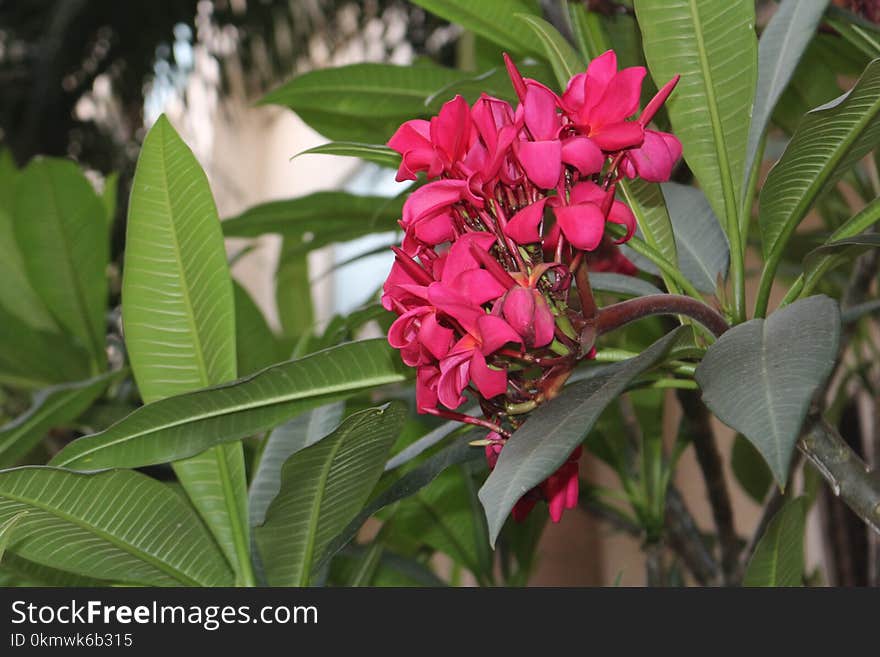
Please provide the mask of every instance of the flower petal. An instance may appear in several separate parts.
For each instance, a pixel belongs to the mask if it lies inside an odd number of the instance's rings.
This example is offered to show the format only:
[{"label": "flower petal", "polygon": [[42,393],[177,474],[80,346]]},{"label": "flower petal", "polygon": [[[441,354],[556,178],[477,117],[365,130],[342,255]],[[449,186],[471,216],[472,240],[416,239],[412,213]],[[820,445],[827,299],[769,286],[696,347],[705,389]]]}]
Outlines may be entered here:
[{"label": "flower petal", "polygon": [[540,188],[549,189],[556,187],[561,173],[561,159],[562,151],[561,142],[554,140],[553,141],[517,142],[517,158],[531,181]]},{"label": "flower petal", "polygon": [[556,111],[557,106],[555,94],[544,87],[534,84],[528,84],[524,104],[524,113],[525,123],[535,141],[555,140],[560,127],[560,119]]},{"label": "flower petal", "polygon": [[644,138],[644,131],[641,125],[636,122],[620,122],[615,124],[604,125],[599,128],[593,133],[592,129],[589,135],[602,150],[611,152],[640,146]]},{"label": "flower petal", "polygon": [[581,175],[589,175],[601,171],[605,160],[602,150],[590,139],[586,137],[573,137],[563,141],[561,155],[562,161],[576,167]]},{"label": "flower petal", "polygon": [[522,340],[519,334],[505,321],[499,317],[485,314],[478,318],[477,323],[481,345],[481,352],[486,355],[493,353],[509,342],[513,342],[522,344]]},{"label": "flower petal", "polygon": [[604,232],[605,218],[599,207],[591,202],[576,205],[556,208],[555,214],[560,227],[567,240],[576,248],[589,251],[594,250],[600,243]]},{"label": "flower petal", "polygon": [[527,244],[541,241],[539,229],[543,216],[546,198],[543,198],[538,201],[527,206],[515,214],[508,222],[504,230],[505,234],[515,241],[518,244]]},{"label": "flower petal", "polygon": [[478,351],[474,351],[470,361],[469,375],[472,380],[483,397],[487,399],[506,393],[507,385],[507,375],[506,371],[493,369],[488,366],[482,353]]}]

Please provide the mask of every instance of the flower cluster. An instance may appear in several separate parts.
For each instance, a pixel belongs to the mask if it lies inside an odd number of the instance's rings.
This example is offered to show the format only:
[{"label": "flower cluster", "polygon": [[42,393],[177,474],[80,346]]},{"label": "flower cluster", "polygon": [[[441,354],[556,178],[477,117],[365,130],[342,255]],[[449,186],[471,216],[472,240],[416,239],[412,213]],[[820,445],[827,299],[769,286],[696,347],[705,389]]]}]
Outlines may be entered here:
[{"label": "flower cluster", "polygon": [[[423,172],[430,182],[417,188],[406,201],[400,223],[405,236],[383,290],[382,305],[398,315],[387,336],[406,364],[416,368],[418,410],[491,429],[484,446],[492,469],[507,439],[537,405],[557,394],[579,360],[592,354],[581,333],[595,309],[584,278],[577,278],[578,298],[571,297],[572,282],[579,269],[633,274],[636,270],[604,232],[608,221],[625,226],[624,242],[635,231],[635,218],[628,206],[614,197],[620,177],[667,181],[682,149],[673,135],[648,129],[648,124],[678,80],[667,83],[636,120],[645,68],[618,69],[615,53],[608,51],[571,79],[561,97],[536,80],[523,78],[508,57],[504,57],[519,102],[517,107],[484,94],[471,107],[460,95],[445,104],[434,118],[403,123],[387,144],[402,155],[397,180],[414,180]],[[539,498],[547,500],[554,522],[577,501],[578,450],[549,479],[525,495],[514,510],[515,518],[523,518]],[[457,412],[469,391],[481,405],[482,419]]]}]

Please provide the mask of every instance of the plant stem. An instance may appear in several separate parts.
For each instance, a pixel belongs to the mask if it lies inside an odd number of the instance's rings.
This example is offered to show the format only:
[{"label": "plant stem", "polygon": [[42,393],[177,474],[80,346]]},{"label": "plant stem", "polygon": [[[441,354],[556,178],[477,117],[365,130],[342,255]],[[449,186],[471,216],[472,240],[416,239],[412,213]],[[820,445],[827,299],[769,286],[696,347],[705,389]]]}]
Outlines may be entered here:
[{"label": "plant stem", "polygon": [[710,330],[717,337],[730,328],[724,318],[716,311],[704,303],[693,298],[681,295],[662,294],[639,297],[608,306],[599,310],[596,320],[597,335],[602,335],[636,320],[653,315],[685,315],[692,318]]},{"label": "plant stem", "polygon": [[817,468],[830,485],[834,495],[841,498],[873,531],[880,533],[880,474],[870,469],[853,451],[840,436],[835,428],[825,421],[816,417],[808,419],[808,428],[798,442],[798,448]]},{"label": "plant stem", "polygon": [[731,584],[738,581],[740,544],[733,522],[733,513],[722,464],[722,460],[715,441],[710,422],[710,415],[696,393],[688,391],[678,391],[678,398],[690,427],[697,460],[703,476],[715,524],[718,532],[722,558],[722,568],[725,584]]},{"label": "plant stem", "polygon": [[581,302],[582,312],[584,319],[590,320],[596,317],[598,311],[590,283],[589,275],[586,260],[582,258],[578,264],[575,273],[575,279],[578,296]]},{"label": "plant stem", "polygon": [[720,577],[720,568],[707,546],[679,491],[671,486],[667,489],[666,498],[666,528],[668,541],[674,552],[678,555],[700,585],[715,585],[719,583]]}]

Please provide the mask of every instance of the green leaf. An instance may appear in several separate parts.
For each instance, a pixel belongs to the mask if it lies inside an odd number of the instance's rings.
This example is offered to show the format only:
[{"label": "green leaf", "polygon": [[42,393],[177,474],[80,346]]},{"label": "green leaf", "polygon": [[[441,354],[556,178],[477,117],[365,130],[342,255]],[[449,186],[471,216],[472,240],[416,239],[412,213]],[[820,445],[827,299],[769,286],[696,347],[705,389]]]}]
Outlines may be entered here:
[{"label": "green leaf", "polygon": [[84,577],[29,561],[7,551],[0,563],[0,573],[13,577],[17,586],[62,587],[73,587],[77,588],[94,587],[105,587],[111,585],[111,581]]},{"label": "green leaf", "polygon": [[140,393],[147,402],[234,379],[236,375],[235,322],[233,294],[218,216],[206,177],[192,153],[163,115],[155,124],[144,141],[133,182],[128,217],[122,297],[126,345]]},{"label": "green leaf", "polygon": [[[15,236],[12,210],[0,206],[0,278],[4,283],[0,288],[0,306],[26,326],[46,332],[56,332],[58,327],[44,303],[36,292],[28,279],[24,261]],[[11,204],[11,200],[2,200],[0,203],[7,202]]]},{"label": "green leaf", "polygon": [[747,440],[737,433],[732,447],[731,458],[731,468],[737,480],[745,492],[758,504],[763,504],[765,498],[773,483],[773,477],[760,452]]},{"label": "green leaf", "polygon": [[[302,241],[298,238],[288,237],[283,238],[275,277],[275,300],[283,335],[286,337],[300,339],[312,331],[314,320],[314,305],[310,280],[310,271],[307,252],[303,252]],[[291,356],[289,351],[285,356]]]},{"label": "green leaf", "polygon": [[803,549],[807,508],[806,498],[800,497],[786,503],[777,513],[768,526],[746,568],[743,584],[748,587],[798,587],[803,585],[803,576],[805,565]]},{"label": "green leaf", "polygon": [[[481,450],[469,445],[470,436],[464,436],[451,445],[433,455],[398,479],[376,496],[328,543],[317,565],[318,568],[329,562],[337,552],[354,539],[359,530],[367,520],[382,509],[404,499],[411,497],[430,484],[443,472],[451,467],[483,457]],[[389,469],[386,464],[385,471]]]},{"label": "green leaf", "polygon": [[720,275],[721,281],[726,278],[730,257],[727,239],[704,194],[694,187],[672,183],[663,183],[662,188],[673,225],[678,254],[678,260],[681,271],[699,290],[706,292],[715,292]]},{"label": "green leaf", "polygon": [[388,168],[396,169],[400,166],[401,157],[397,152],[383,145],[361,143],[348,141],[337,141],[317,146],[298,153],[295,157],[312,154],[323,154],[358,158]]},{"label": "green leaf", "polygon": [[261,311],[244,287],[237,282],[233,281],[235,309],[237,370],[239,375],[243,376],[248,375],[263,369],[281,360],[279,353],[278,341],[266,321]]},{"label": "green leaf", "polygon": [[591,287],[595,290],[627,296],[641,296],[657,294],[662,294],[661,290],[650,283],[638,277],[614,273],[596,272],[590,274],[590,281]]},{"label": "green leaf", "polygon": [[112,229],[116,214],[118,200],[119,172],[112,172],[105,178],[103,189],[101,195],[101,200],[105,208],[106,215],[106,224],[108,232]]},{"label": "green leaf", "polygon": [[75,342],[73,336],[35,329],[0,306],[0,382],[16,387],[31,389],[37,389],[64,382],[81,380],[90,376],[90,363],[89,354]]},{"label": "green leaf", "polygon": [[825,105],[811,111],[804,117],[781,159],[770,172],[761,193],[759,219],[765,263],[757,305],[756,314],[761,315],[765,311],[770,288],[786,243],[821,192],[831,186],[857,161],[875,147],[880,139],[880,58],[870,63],[851,91]]},{"label": "green leaf", "polygon": [[748,140],[745,170],[746,181],[753,167],[761,165],[756,161],[761,139],[768,127],[773,110],[789,83],[799,63],[815,33],[829,0],[783,0],[762,33],[758,46],[758,66],[757,89]]},{"label": "green leaf", "polygon": [[61,451],[52,461],[53,466],[92,470],[111,467],[138,467],[172,461],[196,454],[212,446],[264,432],[305,411],[377,386],[404,381],[409,373],[384,338],[345,344],[277,365],[236,382],[160,400],[144,406],[103,432],[78,439]]},{"label": "green leaf", "polygon": [[[385,465],[385,473],[393,470],[411,461],[438,443],[457,431],[469,430],[467,426],[455,421],[450,421],[442,424],[419,438],[394,455]],[[479,408],[475,406],[463,412],[472,415],[478,412]]]},{"label": "green leaf", "polygon": [[402,214],[403,199],[374,196],[360,196],[343,192],[318,192],[302,197],[279,201],[273,201],[250,208],[240,215],[223,221],[222,226],[226,237],[256,237],[268,233],[276,233],[303,243],[307,249],[317,248],[333,241],[341,241],[383,230],[397,230],[396,222]]},{"label": "green leaf", "polygon": [[16,188],[14,220],[16,237],[30,282],[53,314],[56,321],[80,340],[90,353],[97,368],[104,369],[105,313],[107,298],[107,281],[105,270],[109,257],[109,243],[106,228],[104,207],[88,181],[73,162],[59,159],[37,158],[32,161],[21,175]]},{"label": "green leaf", "polygon": [[804,260],[804,277],[809,280],[813,278],[820,266],[823,273],[837,265],[852,259],[868,250],[875,248],[880,248],[880,234],[874,233],[868,233],[829,242],[809,252]]},{"label": "green leaf", "polygon": [[480,0],[476,2],[468,0],[413,0],[413,3],[422,7],[433,14],[471,31],[501,46],[512,53],[537,55],[543,58],[545,53],[536,41],[533,32],[515,15],[521,13],[534,13],[529,5],[521,0]]},{"label": "green leaf", "polygon": [[352,415],[334,432],[319,442],[294,454],[285,463],[282,469],[280,491],[267,510],[265,523],[255,529],[256,539],[269,584],[275,586],[305,586],[309,584],[315,563],[327,544],[358,513],[381,474],[386,456],[402,427],[406,413],[404,404],[393,403],[380,408],[363,411]]},{"label": "green leaf", "polygon": [[[678,265],[678,256],[672,222],[661,188],[658,184],[637,179],[632,181],[620,180],[619,187],[623,196],[635,215],[639,229],[647,244],[660,254],[672,266]],[[678,287],[668,275],[660,272],[669,290],[677,293]]]},{"label": "green leaf", "polygon": [[2,562],[5,551],[11,540],[15,525],[27,515],[28,511],[24,510],[0,523],[0,562]]},{"label": "green leaf", "polygon": [[363,63],[316,70],[299,75],[269,93],[261,100],[261,104],[272,104],[285,106],[299,113],[304,110],[323,117],[332,116],[358,121],[377,118],[399,123],[425,114],[425,99],[442,87],[464,76],[461,71],[426,63],[410,66],[370,63]]},{"label": "green leaf", "polygon": [[585,70],[585,65],[581,57],[553,25],[539,17],[532,14],[518,14],[514,16],[528,25],[540,42],[544,50],[545,57],[550,64],[556,77],[560,92],[565,90],[570,79],[576,74]]},{"label": "green leaf", "polygon": [[874,300],[853,306],[843,311],[841,315],[841,321],[845,324],[851,323],[857,321],[866,315],[880,310],[880,300],[876,299]]},{"label": "green leaf", "polygon": [[502,451],[498,463],[479,492],[479,497],[486,512],[490,536],[493,545],[513,506],[524,494],[542,481],[564,463],[575,448],[583,441],[606,406],[619,396],[633,379],[661,362],[678,340],[689,331],[689,327],[679,327],[645,350],[637,357],[604,368],[594,376],[569,386],[555,399],[538,408],[521,428],[515,432]]},{"label": "green leaf", "polygon": [[[134,376],[143,400],[148,403],[237,378],[234,298],[219,219],[206,177],[195,157],[164,116],[160,117],[145,138],[134,176],[128,214],[125,261],[122,289],[124,334]],[[244,462],[241,444],[224,445],[172,465],[181,483],[240,577],[248,578],[250,565]]]},{"label": "green leaf", "polygon": [[682,79],[666,104],[675,133],[682,142],[684,157],[697,178],[717,216],[727,219],[726,227],[734,226],[744,177],[745,146],[747,141],[757,75],[757,41],[755,33],[755,6],[753,0],[634,0],[634,6],[643,37],[644,52],[654,80],[659,86],[679,73]]},{"label": "green leaf", "polygon": [[86,576],[145,585],[176,586],[230,586],[233,576],[222,554],[196,515],[181,497],[159,482],[137,472],[124,470],[85,475],[46,467],[26,467],[0,471],[0,524],[24,511],[29,513],[16,524],[15,540],[7,549],[32,562]]},{"label": "green leaf", "polygon": [[123,372],[117,371],[97,376],[89,380],[58,385],[42,390],[35,394],[30,409],[4,426],[0,426],[0,467],[7,467],[13,465],[35,447],[51,428],[65,425],[74,420],[94,402],[104,391],[110,383],[118,379]]},{"label": "green leaf", "polygon": [[826,296],[815,296],[798,301],[775,312],[767,319],[755,319],[731,328],[708,349],[695,374],[706,404],[719,419],[745,436],[761,453],[781,488],[785,486],[792,454],[811,400],[830,373],[836,360],[840,329],[840,318],[837,303]]},{"label": "green leaf", "polygon": [[273,430],[268,437],[249,491],[249,514],[252,527],[264,523],[266,511],[280,489],[282,467],[289,457],[299,451],[316,443],[331,433],[339,424],[344,411],[344,404],[340,401],[313,409],[296,417]]}]

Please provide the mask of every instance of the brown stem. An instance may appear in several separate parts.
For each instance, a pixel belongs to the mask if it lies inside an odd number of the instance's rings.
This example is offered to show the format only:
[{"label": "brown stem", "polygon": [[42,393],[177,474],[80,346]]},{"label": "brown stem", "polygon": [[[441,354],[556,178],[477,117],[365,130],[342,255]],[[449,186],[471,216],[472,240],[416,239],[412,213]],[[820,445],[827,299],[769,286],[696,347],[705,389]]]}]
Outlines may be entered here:
[{"label": "brown stem", "polygon": [[585,259],[581,259],[575,272],[575,281],[579,298],[581,302],[581,309],[583,318],[587,320],[591,320],[595,318],[598,312],[590,282],[587,264]]},{"label": "brown stem", "polygon": [[880,533],[880,474],[870,469],[853,451],[840,436],[835,428],[823,420],[816,418],[808,419],[808,429],[798,442],[798,447],[817,468],[830,485],[834,494],[842,499],[873,531]]},{"label": "brown stem", "polygon": [[685,315],[692,318],[710,330],[714,335],[719,336],[729,329],[729,325],[721,315],[709,306],[688,296],[667,294],[658,294],[639,297],[604,307],[598,311],[596,319],[597,335],[602,335],[639,319],[654,315]]},{"label": "brown stem", "polygon": [[730,584],[738,581],[740,544],[733,522],[733,513],[721,459],[711,427],[709,413],[695,392],[680,390],[678,396],[686,419],[689,423],[696,456],[703,476],[715,524],[718,532],[722,558],[722,567],[725,583]]},{"label": "brown stem", "polygon": [[720,576],[720,568],[707,546],[695,522],[678,490],[670,485],[666,497],[666,534],[671,548],[678,555],[700,585],[718,585]]},{"label": "brown stem", "polygon": [[424,412],[435,416],[484,428],[494,432],[506,438],[510,438],[510,433],[498,425],[488,420],[456,412],[443,409],[424,408]]}]

